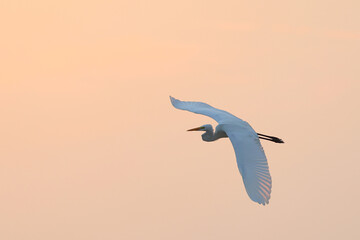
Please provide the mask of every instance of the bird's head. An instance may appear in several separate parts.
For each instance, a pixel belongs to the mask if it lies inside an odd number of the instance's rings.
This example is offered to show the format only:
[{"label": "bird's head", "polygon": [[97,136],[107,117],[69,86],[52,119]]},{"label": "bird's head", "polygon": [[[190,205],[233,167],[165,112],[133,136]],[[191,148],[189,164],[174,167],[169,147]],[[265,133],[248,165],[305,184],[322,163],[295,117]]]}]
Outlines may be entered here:
[{"label": "bird's head", "polygon": [[208,124],[207,124],[205,125],[204,125],[200,127],[195,128],[187,130],[188,131],[205,131],[205,133],[201,135],[204,142],[205,141],[213,141],[213,129],[212,125]]}]

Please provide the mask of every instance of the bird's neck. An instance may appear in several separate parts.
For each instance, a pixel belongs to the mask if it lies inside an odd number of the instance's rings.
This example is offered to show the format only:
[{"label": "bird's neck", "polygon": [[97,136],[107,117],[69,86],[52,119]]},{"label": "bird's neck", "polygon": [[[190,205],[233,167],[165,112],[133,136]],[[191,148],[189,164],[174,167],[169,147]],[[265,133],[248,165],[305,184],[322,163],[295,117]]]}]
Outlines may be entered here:
[{"label": "bird's neck", "polygon": [[225,132],[217,128],[216,129],[214,133],[213,129],[209,130],[208,130],[202,135],[202,139],[207,142],[210,142],[218,140],[218,139],[228,137]]}]

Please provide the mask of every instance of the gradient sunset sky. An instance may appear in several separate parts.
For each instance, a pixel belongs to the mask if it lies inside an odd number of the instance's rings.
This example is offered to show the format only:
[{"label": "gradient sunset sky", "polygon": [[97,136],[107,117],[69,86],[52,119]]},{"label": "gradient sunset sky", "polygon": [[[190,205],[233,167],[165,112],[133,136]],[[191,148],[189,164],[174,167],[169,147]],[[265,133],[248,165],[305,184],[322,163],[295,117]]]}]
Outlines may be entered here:
[{"label": "gradient sunset sky", "polygon": [[[333,1],[325,0],[299,1],[244,1],[240,0],[218,1],[127,1],[16,1],[0,1],[0,215],[0,239],[13,240],[97,240],[228,239],[273,240],[334,239],[360,239],[359,219],[360,211],[360,156],[359,152],[360,120],[360,0]],[[184,130],[206,124],[216,124],[212,119],[174,109],[169,100],[169,94],[182,100],[203,101],[227,111],[249,122],[256,131],[282,138],[286,144],[263,143],[273,181],[271,203],[264,207],[251,201],[246,194],[230,141],[225,139],[210,143],[203,142],[199,133],[189,133]]]}]

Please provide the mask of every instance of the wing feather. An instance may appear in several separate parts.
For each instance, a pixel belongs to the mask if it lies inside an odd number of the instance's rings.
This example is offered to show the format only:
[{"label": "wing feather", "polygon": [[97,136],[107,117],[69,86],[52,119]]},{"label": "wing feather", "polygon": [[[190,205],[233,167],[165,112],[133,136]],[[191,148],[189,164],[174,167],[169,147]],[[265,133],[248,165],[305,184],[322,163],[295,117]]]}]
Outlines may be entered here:
[{"label": "wing feather", "polygon": [[242,176],[246,190],[250,198],[254,201],[264,205],[268,204],[271,194],[272,182],[266,157],[262,147],[255,131],[251,132],[247,132],[236,126],[232,125],[224,125],[223,128],[232,143],[235,153],[239,170]]},{"label": "wing feather", "polygon": [[181,101],[170,96],[170,99],[173,106],[178,109],[183,110],[189,111],[197,114],[201,114],[209,117],[212,118],[219,123],[226,121],[233,120],[238,120],[242,121],[242,120],[227,112],[213,107],[208,104],[201,102],[185,101]]}]

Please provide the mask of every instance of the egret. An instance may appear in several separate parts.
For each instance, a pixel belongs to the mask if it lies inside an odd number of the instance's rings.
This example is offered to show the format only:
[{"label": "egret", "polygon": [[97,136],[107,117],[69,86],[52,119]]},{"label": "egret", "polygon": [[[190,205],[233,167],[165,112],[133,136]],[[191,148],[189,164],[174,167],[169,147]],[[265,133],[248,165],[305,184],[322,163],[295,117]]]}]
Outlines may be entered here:
[{"label": "egret", "polygon": [[251,200],[263,205],[268,204],[270,197],[272,185],[272,182],[266,157],[263,149],[260,143],[260,139],[271,141],[277,143],[285,143],[279,138],[263,134],[257,133],[254,130],[248,123],[225,111],[213,107],[205,103],[201,102],[181,101],[170,96],[171,103],[177,109],[189,111],[195,113],[204,115],[214,119],[218,124],[216,127],[214,132],[212,125],[208,124],[195,128],[190,129],[187,131],[206,131],[202,136],[203,141],[210,142],[215,141],[221,138],[229,138],[233,146],[235,152],[238,168],[243,180],[246,191]]}]

